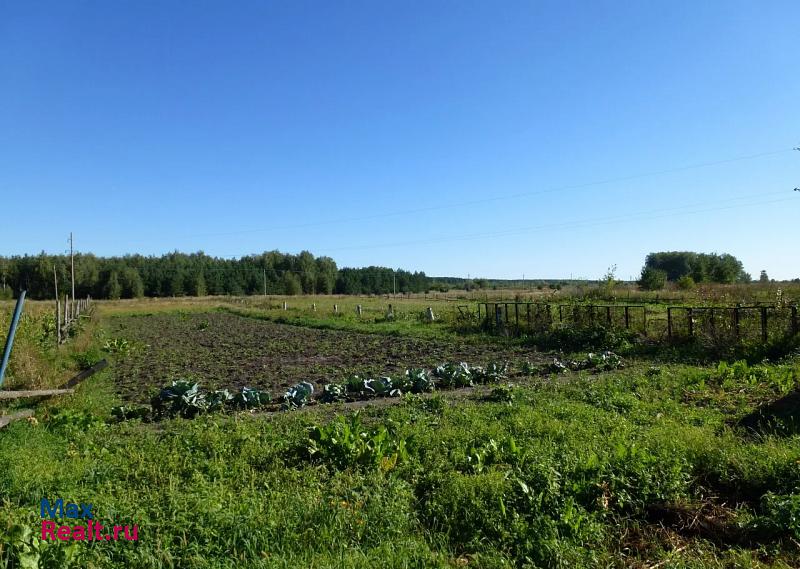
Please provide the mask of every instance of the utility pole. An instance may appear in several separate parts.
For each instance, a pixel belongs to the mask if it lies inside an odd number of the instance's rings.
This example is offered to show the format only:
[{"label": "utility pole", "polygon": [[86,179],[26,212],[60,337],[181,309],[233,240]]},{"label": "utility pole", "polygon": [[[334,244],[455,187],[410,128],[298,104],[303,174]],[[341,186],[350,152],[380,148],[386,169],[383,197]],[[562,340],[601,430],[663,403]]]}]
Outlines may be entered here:
[{"label": "utility pole", "polygon": [[266,274],[266,270],[264,267],[263,271],[263,275],[264,293],[265,298],[267,295],[267,287]]},{"label": "utility pole", "polygon": [[69,236],[70,246],[71,268],[71,277],[72,299],[74,303],[75,297],[75,285],[74,266],[74,262],[73,239],[73,235],[71,231]]},{"label": "utility pole", "polygon": [[396,271],[393,270],[393,296],[396,296]]},{"label": "utility pole", "polygon": [[58,294],[58,284],[57,273],[55,263],[53,266],[54,280],[54,284],[56,307],[56,319],[57,341],[57,345],[60,345],[61,341],[61,319],[60,302]]}]

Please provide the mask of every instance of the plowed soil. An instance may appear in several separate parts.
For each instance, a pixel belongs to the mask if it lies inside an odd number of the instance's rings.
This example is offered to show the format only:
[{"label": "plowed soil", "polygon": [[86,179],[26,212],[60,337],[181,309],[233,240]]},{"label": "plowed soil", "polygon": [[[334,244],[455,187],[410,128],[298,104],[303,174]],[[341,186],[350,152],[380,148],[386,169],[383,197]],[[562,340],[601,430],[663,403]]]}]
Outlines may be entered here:
[{"label": "plowed soil", "polygon": [[115,317],[109,320],[106,326],[111,336],[126,339],[134,347],[129,353],[116,359],[113,372],[118,391],[125,400],[145,402],[161,387],[176,379],[198,380],[205,389],[252,387],[270,390],[274,396],[300,381],[310,381],[316,385],[343,380],[350,374],[371,377],[401,373],[408,367],[432,367],[448,361],[464,361],[472,365],[485,365],[491,361],[507,361],[518,367],[525,359],[534,363],[543,358],[543,354],[519,347],[477,343],[432,340],[309,328],[280,324],[219,312],[196,314],[163,314]]}]

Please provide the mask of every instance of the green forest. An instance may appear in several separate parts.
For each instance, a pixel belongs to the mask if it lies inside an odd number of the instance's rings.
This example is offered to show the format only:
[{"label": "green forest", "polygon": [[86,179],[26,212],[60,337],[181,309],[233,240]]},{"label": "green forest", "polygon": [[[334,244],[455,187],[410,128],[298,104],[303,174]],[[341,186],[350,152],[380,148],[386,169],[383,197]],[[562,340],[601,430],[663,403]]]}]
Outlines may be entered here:
[{"label": "green forest", "polygon": [[742,262],[732,255],[728,254],[711,254],[680,251],[650,253],[646,258],[639,282],[643,289],[656,290],[663,288],[667,282],[676,282],[683,288],[690,287],[697,283],[716,283],[723,284],[746,283],[751,282],[751,275],[744,271]]},{"label": "green forest", "polygon": [[[272,294],[374,294],[424,292],[431,287],[430,279],[422,272],[411,272],[383,267],[339,268],[334,260],[326,256],[316,257],[305,250],[297,255],[271,251],[234,259],[217,258],[200,252],[189,254],[175,252],[158,257],[154,256],[130,255],[119,257],[100,257],[90,254],[76,254],[74,258],[76,297],[83,298],[90,294],[93,298],[108,299],[147,297]],[[55,281],[57,277],[60,297],[70,292],[70,255],[50,255],[42,253],[38,255],[0,257],[0,298],[16,297],[20,290],[26,290],[29,297],[35,299],[55,299]]]}]

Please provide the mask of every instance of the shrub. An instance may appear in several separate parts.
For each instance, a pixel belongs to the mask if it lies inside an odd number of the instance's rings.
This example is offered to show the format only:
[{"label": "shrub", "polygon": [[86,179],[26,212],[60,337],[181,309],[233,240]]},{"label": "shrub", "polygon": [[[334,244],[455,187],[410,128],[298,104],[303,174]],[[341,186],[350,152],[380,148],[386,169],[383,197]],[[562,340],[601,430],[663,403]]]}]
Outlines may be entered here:
[{"label": "shrub", "polygon": [[677,284],[678,288],[682,290],[691,290],[695,288],[696,284],[693,278],[689,275],[684,275],[678,279]]},{"label": "shrub", "polygon": [[642,289],[651,291],[663,289],[666,285],[667,279],[667,274],[665,271],[658,269],[654,269],[650,267],[645,267],[642,271],[639,282],[639,285]]},{"label": "shrub", "polygon": [[99,348],[93,347],[85,351],[76,353],[72,355],[73,360],[77,363],[78,367],[82,370],[90,368],[99,362],[103,359],[103,354]]}]

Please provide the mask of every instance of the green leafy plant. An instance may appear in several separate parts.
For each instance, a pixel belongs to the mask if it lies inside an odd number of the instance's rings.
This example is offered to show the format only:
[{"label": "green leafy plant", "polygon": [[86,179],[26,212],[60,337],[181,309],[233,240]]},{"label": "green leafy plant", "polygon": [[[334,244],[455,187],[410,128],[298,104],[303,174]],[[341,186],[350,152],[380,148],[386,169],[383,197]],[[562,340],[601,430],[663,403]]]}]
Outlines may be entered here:
[{"label": "green leafy plant", "polygon": [[205,395],[208,407],[206,411],[212,412],[221,410],[228,404],[233,401],[233,396],[227,389],[216,390]]},{"label": "green leafy plant", "polygon": [[658,377],[663,373],[661,368],[655,366],[651,366],[645,373],[646,377],[653,378]]},{"label": "green leafy plant", "polygon": [[364,383],[364,379],[357,375],[349,375],[345,381],[346,389],[348,393],[360,393],[363,389]]},{"label": "green leafy plant", "polygon": [[624,362],[620,356],[610,351],[605,351],[599,354],[589,353],[586,358],[581,367],[584,369],[597,369],[605,371],[608,371],[625,368]]},{"label": "green leafy plant", "polygon": [[168,416],[178,415],[186,418],[190,418],[208,410],[209,404],[204,394],[199,389],[199,384],[186,380],[176,380],[168,387],[162,389],[151,401],[154,416],[170,415]]},{"label": "green leafy plant", "polygon": [[296,409],[305,406],[311,401],[311,397],[313,393],[313,385],[308,382],[301,382],[292,387],[284,393],[282,408],[285,410]]},{"label": "green leafy plant", "polygon": [[105,427],[105,422],[89,412],[75,409],[66,408],[60,409],[50,416],[47,422],[50,426],[58,428],[77,430],[85,430]]},{"label": "green leafy plant", "polygon": [[116,420],[121,421],[136,419],[146,420],[150,418],[152,409],[146,406],[133,404],[134,405],[125,405],[112,407],[111,414]]},{"label": "green leafy plant", "polygon": [[482,383],[495,383],[504,380],[507,376],[509,369],[509,364],[506,362],[495,362],[493,361],[488,364],[485,369],[479,368],[473,368],[473,376],[477,377]]},{"label": "green leafy plant", "polygon": [[319,400],[324,403],[331,403],[345,400],[347,392],[347,386],[344,384],[337,384],[333,383],[324,385],[322,393]]},{"label": "green leafy plant", "polygon": [[410,368],[405,371],[405,377],[409,385],[408,389],[413,393],[419,393],[430,392],[434,390],[434,383],[429,374],[425,369],[417,368]]},{"label": "green leafy plant", "polygon": [[399,461],[408,459],[407,443],[405,439],[394,436],[383,426],[370,430],[360,422],[360,414],[356,412],[348,417],[341,416],[324,426],[317,425],[310,427],[306,450],[310,459],[330,464],[340,469],[351,467],[378,468],[384,471],[391,470]]},{"label": "green leafy plant", "polygon": [[506,385],[502,385],[494,387],[486,398],[488,401],[495,402],[512,404],[515,398],[514,387],[513,383]]},{"label": "green leafy plant", "polygon": [[446,363],[434,368],[433,375],[439,380],[439,384],[443,387],[467,387],[473,385],[473,375],[472,371],[467,363],[463,362],[458,364],[452,363]]},{"label": "green leafy plant", "polygon": [[466,460],[465,471],[475,474],[479,474],[492,465],[503,463],[508,464],[519,464],[523,457],[523,451],[517,444],[516,440],[512,437],[508,437],[500,440],[492,438],[484,442],[475,442],[469,446],[466,455]]},{"label": "green leafy plant", "polygon": [[364,391],[372,395],[379,396],[398,396],[402,392],[398,389],[394,388],[392,380],[390,377],[383,377],[376,379],[369,379],[364,381]]},{"label": "green leafy plant", "polygon": [[[263,407],[271,402],[271,396],[267,391],[263,391],[255,388],[243,387],[240,392],[231,397],[228,395],[228,399],[223,400],[223,404],[230,400],[236,407],[243,409],[253,409]],[[215,392],[221,399],[228,392],[224,390]]]},{"label": "green leafy plant", "polygon": [[77,364],[80,369],[87,369],[92,367],[103,359],[103,353],[95,346],[84,351],[73,354],[72,358]]},{"label": "green leafy plant", "polygon": [[124,338],[112,338],[105,342],[102,349],[107,353],[125,355],[132,351],[132,346],[130,342]]},{"label": "green leafy plant", "polygon": [[800,540],[800,494],[781,495],[770,492],[765,495],[762,500],[762,513],[751,522],[750,527],[760,533],[773,537],[789,537],[795,540]]},{"label": "green leafy plant", "polygon": [[49,543],[40,539],[28,525],[15,524],[0,535],[0,563],[4,568],[13,569],[68,568],[74,564],[79,554],[79,545],[75,543],[67,544]]}]

